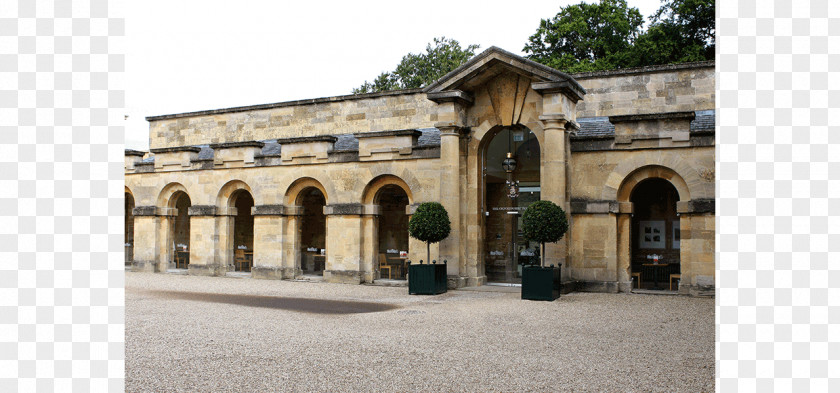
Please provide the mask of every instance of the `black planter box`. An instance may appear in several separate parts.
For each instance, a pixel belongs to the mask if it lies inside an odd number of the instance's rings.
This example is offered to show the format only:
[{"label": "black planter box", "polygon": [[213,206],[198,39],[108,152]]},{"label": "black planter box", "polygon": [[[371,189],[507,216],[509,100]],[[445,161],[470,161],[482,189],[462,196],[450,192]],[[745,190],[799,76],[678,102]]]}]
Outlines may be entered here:
[{"label": "black planter box", "polygon": [[435,295],[447,292],[447,287],[446,264],[410,264],[408,272],[408,280],[409,294],[430,295]]},{"label": "black planter box", "polygon": [[522,275],[521,298],[529,300],[539,300],[552,301],[560,297],[560,291],[561,287],[560,280],[560,266],[554,267],[525,266],[522,270]]}]

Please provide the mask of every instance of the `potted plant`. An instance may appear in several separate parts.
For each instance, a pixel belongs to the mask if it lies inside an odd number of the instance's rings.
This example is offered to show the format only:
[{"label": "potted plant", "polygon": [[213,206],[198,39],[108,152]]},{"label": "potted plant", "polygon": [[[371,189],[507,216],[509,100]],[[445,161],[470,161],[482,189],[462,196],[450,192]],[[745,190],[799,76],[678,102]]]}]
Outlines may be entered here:
[{"label": "potted plant", "polygon": [[426,243],[427,247],[427,264],[424,265],[422,260],[417,264],[409,264],[408,280],[409,284],[409,294],[428,294],[433,295],[446,292],[447,288],[446,269],[446,260],[443,264],[430,263],[430,244],[438,242],[448,237],[451,230],[448,214],[444,207],[438,202],[427,202],[419,205],[409,222],[408,229],[410,236]]},{"label": "potted plant", "polygon": [[526,239],[540,243],[540,249],[541,261],[539,266],[523,266],[521,298],[532,300],[545,300],[552,301],[560,296],[560,265],[545,267],[545,242],[555,243],[561,239],[568,229],[568,222],[565,213],[561,207],[550,201],[537,201],[528,206],[522,216],[523,228],[523,234]]}]

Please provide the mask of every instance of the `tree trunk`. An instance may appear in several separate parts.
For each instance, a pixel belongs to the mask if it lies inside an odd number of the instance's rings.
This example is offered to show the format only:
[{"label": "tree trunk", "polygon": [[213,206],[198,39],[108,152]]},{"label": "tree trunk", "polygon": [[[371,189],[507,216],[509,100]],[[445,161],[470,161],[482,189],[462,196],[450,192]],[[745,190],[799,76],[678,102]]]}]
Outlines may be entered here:
[{"label": "tree trunk", "polygon": [[430,244],[431,243],[427,242],[427,259],[426,263],[429,264],[431,264],[430,255]]},{"label": "tree trunk", "polygon": [[545,267],[545,242],[541,243],[541,254],[542,252],[541,259],[541,267]]}]

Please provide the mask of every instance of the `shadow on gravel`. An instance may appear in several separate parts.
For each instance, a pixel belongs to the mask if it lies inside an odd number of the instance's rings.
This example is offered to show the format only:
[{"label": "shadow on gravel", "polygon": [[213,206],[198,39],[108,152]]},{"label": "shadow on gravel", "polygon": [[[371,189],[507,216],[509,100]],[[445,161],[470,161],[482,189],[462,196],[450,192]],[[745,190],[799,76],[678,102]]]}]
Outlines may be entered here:
[{"label": "shadow on gravel", "polygon": [[391,304],[351,301],[328,300],[303,298],[224,294],[170,291],[149,291],[164,297],[183,300],[230,304],[253,307],[269,308],[320,314],[347,314],[381,312],[399,308]]}]

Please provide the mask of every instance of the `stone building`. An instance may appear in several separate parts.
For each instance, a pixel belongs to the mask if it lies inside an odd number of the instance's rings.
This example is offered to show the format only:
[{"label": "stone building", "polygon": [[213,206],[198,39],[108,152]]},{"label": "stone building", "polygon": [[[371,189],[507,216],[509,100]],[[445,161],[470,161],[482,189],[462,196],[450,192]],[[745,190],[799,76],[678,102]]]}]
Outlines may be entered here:
[{"label": "stone building", "polygon": [[[613,292],[655,285],[688,294],[708,293],[714,289],[715,70],[713,61],[569,75],[493,47],[426,88],[323,98],[150,117],[150,152],[125,151],[126,240],[127,260],[135,270],[166,272],[175,269],[201,275],[224,275],[238,270],[255,278],[288,279],[319,275],[328,282],[368,283],[381,279],[405,279],[405,261],[425,259],[425,244],[408,237],[407,222],[419,203],[438,200],[447,209],[453,226],[449,238],[432,246],[432,260],[446,260],[450,287],[519,282],[522,265],[537,260],[540,249],[523,238],[517,226],[520,211],[534,200],[551,200],[566,209],[571,229],[559,243],[546,245],[547,264],[561,265],[565,289]],[[667,265],[647,267],[655,254]]]}]

